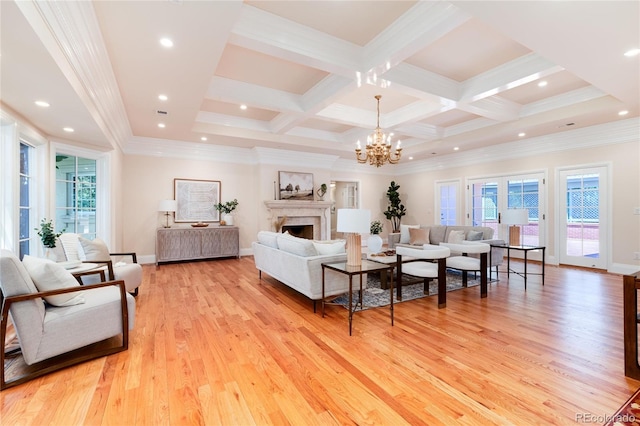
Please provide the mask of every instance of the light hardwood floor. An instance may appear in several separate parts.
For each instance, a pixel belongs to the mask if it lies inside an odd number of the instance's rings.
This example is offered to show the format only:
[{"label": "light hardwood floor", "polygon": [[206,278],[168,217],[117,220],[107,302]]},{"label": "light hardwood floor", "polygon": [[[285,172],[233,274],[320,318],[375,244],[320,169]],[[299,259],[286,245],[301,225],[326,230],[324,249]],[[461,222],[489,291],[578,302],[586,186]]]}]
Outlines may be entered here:
[{"label": "light hardwood floor", "polygon": [[624,377],[622,317],[622,277],[614,275],[547,266],[546,286],[542,287],[538,277],[530,278],[526,292],[520,277],[501,274],[499,283],[490,284],[488,298],[480,300],[478,287],[448,293],[447,309],[437,309],[435,296],[395,305],[395,327],[390,325],[388,308],[378,308],[355,314],[352,337],[348,337],[347,310],[337,306],[328,306],[325,319],[313,311],[311,301],[264,274],[261,282],[251,257],[144,267],[144,283],[137,298],[136,321],[128,351],[72,367],[0,393],[0,423],[32,425],[135,425],[154,424],[294,425],[369,424],[390,425],[449,424],[551,424],[602,423],[640,386],[640,382]]}]

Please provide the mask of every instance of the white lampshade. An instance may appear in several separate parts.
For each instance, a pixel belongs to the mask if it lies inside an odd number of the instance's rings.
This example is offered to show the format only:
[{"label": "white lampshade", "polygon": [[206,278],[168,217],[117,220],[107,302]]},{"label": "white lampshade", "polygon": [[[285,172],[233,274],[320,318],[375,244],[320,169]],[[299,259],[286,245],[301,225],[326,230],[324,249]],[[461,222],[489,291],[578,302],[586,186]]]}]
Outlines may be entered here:
[{"label": "white lampshade", "polygon": [[529,223],[528,214],[528,209],[507,209],[502,215],[502,223],[509,225],[524,225]]},{"label": "white lampshade", "polygon": [[337,218],[337,232],[356,233],[370,233],[370,223],[371,215],[370,210],[360,209],[338,209]]},{"label": "white lampshade", "polygon": [[165,212],[175,212],[177,209],[177,202],[174,200],[161,200],[159,203],[158,207],[158,211]]}]

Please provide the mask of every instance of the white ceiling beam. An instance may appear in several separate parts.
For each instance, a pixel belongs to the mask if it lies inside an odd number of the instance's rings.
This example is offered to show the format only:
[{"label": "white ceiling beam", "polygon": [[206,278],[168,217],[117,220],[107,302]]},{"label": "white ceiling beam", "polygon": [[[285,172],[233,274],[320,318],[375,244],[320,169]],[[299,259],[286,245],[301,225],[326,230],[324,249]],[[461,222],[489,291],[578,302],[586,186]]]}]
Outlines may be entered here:
[{"label": "white ceiling beam", "polygon": [[468,112],[477,115],[489,118],[496,121],[502,121],[504,122],[518,119],[522,107],[521,105],[498,96],[494,96],[489,98],[481,99],[475,102],[469,103],[458,103],[457,108],[460,110]]},{"label": "white ceiling beam", "polygon": [[275,89],[266,88],[261,86],[220,77],[214,75],[208,88],[205,98],[208,99],[240,104],[246,104],[257,107],[279,111],[286,111],[298,113],[303,113],[302,103],[300,95],[295,94]]},{"label": "white ceiling beam", "polygon": [[400,63],[470,19],[470,15],[447,2],[418,2],[400,17],[379,34],[362,49],[362,62],[365,69],[376,72],[380,76],[389,69]]},{"label": "white ceiling beam", "polygon": [[502,92],[548,76],[552,74],[563,70],[563,68],[551,62],[535,53],[530,53],[492,69],[468,79],[461,84],[460,91],[459,101],[464,102],[473,102]]},{"label": "white ceiling beam", "polygon": [[233,44],[303,65],[353,78],[354,72],[361,69],[360,59],[362,48],[356,45],[278,16],[269,13],[245,4],[240,17],[236,23],[229,38],[229,42]]}]

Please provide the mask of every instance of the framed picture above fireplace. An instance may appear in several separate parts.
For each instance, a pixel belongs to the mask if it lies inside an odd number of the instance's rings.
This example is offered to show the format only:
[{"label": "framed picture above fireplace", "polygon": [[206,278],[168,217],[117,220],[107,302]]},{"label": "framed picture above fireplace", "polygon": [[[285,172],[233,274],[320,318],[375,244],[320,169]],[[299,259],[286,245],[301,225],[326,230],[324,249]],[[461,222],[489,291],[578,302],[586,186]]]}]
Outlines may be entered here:
[{"label": "framed picture above fireplace", "polygon": [[314,201],[313,174],[309,173],[279,171],[279,194],[280,200],[293,200],[298,201],[303,200],[307,200]]}]

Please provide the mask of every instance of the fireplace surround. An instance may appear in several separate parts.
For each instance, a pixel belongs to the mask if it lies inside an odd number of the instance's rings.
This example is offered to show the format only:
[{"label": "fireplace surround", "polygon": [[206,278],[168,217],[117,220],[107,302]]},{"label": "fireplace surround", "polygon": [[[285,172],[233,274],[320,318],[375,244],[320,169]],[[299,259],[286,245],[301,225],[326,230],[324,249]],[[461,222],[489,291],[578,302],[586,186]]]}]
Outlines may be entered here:
[{"label": "fireplace surround", "polygon": [[298,226],[309,225],[313,226],[313,239],[320,240],[325,240],[330,239],[331,231],[331,222],[330,213],[331,201],[301,201],[280,200],[264,201],[269,212],[268,219],[271,231],[278,231],[275,225],[285,219],[281,225],[286,226]]}]

